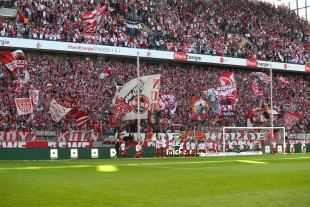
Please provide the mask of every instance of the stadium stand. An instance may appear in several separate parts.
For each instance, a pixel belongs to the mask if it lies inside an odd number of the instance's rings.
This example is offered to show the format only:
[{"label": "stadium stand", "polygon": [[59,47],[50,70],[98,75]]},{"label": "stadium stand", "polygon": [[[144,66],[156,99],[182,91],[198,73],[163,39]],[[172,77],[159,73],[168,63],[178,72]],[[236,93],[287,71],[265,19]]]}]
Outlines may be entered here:
[{"label": "stadium stand", "polygon": [[[0,32],[1,37],[9,37],[82,43],[172,51],[241,58],[300,64],[308,64],[307,36],[308,24],[286,8],[276,8],[269,4],[254,1],[238,0],[182,1],[170,0],[162,1],[158,0],[98,1],[94,0],[90,1],[71,0],[53,1],[47,0],[11,1],[3,1],[3,7],[17,9],[21,12],[17,22],[1,17]],[[131,61],[114,59],[100,59],[95,57],[69,56],[42,53],[26,52],[30,77],[30,82],[17,93],[9,75],[4,73],[5,69],[2,65],[0,71],[3,75],[0,80],[0,112],[4,118],[0,131],[21,130],[29,131],[36,130],[51,130],[66,131],[79,130],[75,121],[69,117],[56,124],[51,122],[48,113],[48,106],[53,98],[64,104],[70,99],[91,118],[85,130],[109,132],[114,130],[108,121],[113,109],[111,101],[115,93],[115,80],[122,85],[136,76],[136,64]],[[177,109],[175,113],[164,110],[160,112],[159,117],[168,117],[171,122],[179,125],[184,130],[215,128],[223,126],[246,126],[248,110],[270,104],[270,89],[267,87],[263,89],[266,95],[255,98],[250,92],[252,83],[249,74],[258,70],[244,70],[211,66],[167,64],[160,65],[143,62],[140,69],[141,75],[161,74],[161,93],[174,94],[177,102]],[[234,71],[238,94],[238,105],[235,111],[235,116],[224,118],[209,111],[207,111],[208,120],[188,121],[191,117],[192,96],[203,97],[202,90],[214,87],[222,73]],[[294,112],[299,113],[301,117],[293,130],[307,132],[309,128],[309,112],[307,102],[307,75],[301,74],[275,72],[274,79],[285,78],[290,84],[289,89],[279,81],[274,81],[273,98],[274,107],[279,113]],[[28,97],[30,89],[40,89],[40,100],[33,117],[17,116],[13,97]],[[101,25],[95,28],[89,26],[83,20],[84,14],[106,5]],[[142,132],[157,130],[147,121],[142,121]],[[100,75],[106,68],[110,68],[114,77],[101,79]],[[273,123],[279,126],[284,126],[284,117],[279,116]],[[136,24],[142,23],[140,30],[128,27],[130,22]],[[256,126],[268,126],[269,122],[258,122]],[[132,131],[129,124],[119,130]]]},{"label": "stadium stand", "polygon": [[[244,58],[250,58],[269,61],[302,64],[306,64],[308,60],[307,43],[307,33],[309,26],[305,20],[300,18],[292,11],[285,7],[275,8],[272,4],[258,1],[238,0],[211,0],[207,1],[199,0],[189,1],[163,0],[131,0],[125,1],[109,0],[100,0],[84,1],[80,0],[44,1],[35,0],[23,1],[11,1],[3,1],[3,6],[15,8],[20,11],[18,21],[2,21],[0,31],[1,36],[48,40],[108,45],[124,47],[144,48],[221,56]],[[101,25],[85,23],[85,14],[105,5]],[[130,26],[133,22],[141,28]]]},{"label": "stadium stand", "polygon": [[[87,129],[91,130],[113,131],[109,123],[109,117],[112,113],[112,100],[115,93],[115,79],[120,83],[124,83],[136,77],[136,64],[117,60],[104,60],[74,56],[63,57],[50,54],[27,53],[28,67],[30,75],[30,81],[18,93],[14,92],[15,87],[8,75],[2,77],[0,82],[1,94],[0,110],[6,117],[0,130],[16,129],[21,130],[49,130],[56,129],[62,131],[78,130],[74,120],[62,120],[56,125],[50,122],[49,113],[49,104],[53,98],[63,103],[69,98],[76,100],[76,105],[90,116],[92,120],[87,124]],[[173,123],[182,124],[184,129],[191,130],[195,126],[199,129],[206,127],[237,126],[246,126],[248,110],[259,107],[270,102],[270,87],[263,88],[266,95],[255,98],[252,92],[251,83],[252,79],[248,75],[254,71],[241,69],[233,69],[235,80],[237,84],[238,102],[235,116],[223,118],[208,110],[208,120],[189,122],[187,119],[191,118],[192,102],[192,96],[204,97],[203,90],[216,86],[219,76],[232,69],[221,68],[212,66],[168,65],[159,65],[143,63],[140,68],[141,75],[150,75],[160,72],[162,76],[161,81],[161,93],[174,94],[177,102],[177,111],[173,114],[166,110],[161,111],[160,117],[168,117]],[[309,118],[307,107],[307,77],[302,74],[284,74],[274,71],[274,82],[273,97],[274,109],[283,114],[287,112],[299,112],[302,116],[297,125],[301,131],[307,130]],[[13,97],[29,97],[29,89],[38,89],[40,93],[40,100],[33,118],[29,122],[28,117],[17,115]],[[107,77],[100,80],[100,74],[107,68],[111,68],[114,78]],[[145,132],[154,127],[146,121],[142,121],[142,131]],[[274,123],[279,126],[284,126],[284,117],[279,117]],[[290,83],[291,88],[287,88],[278,78],[283,77]],[[261,122],[256,126],[267,126],[270,122]],[[125,126],[128,132],[131,130]],[[4,65],[0,70],[4,70]],[[102,129],[100,127],[102,121]]]}]

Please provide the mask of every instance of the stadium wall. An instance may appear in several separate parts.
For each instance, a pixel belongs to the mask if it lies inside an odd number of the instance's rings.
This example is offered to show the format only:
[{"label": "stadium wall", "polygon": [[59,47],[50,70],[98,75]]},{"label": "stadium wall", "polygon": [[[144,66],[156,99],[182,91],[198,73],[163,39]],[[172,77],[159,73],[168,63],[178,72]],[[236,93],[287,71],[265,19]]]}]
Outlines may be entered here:
[{"label": "stadium wall", "polygon": [[[0,150],[0,160],[53,160],[56,158],[52,158],[51,151],[56,149],[58,155],[56,159],[63,160],[68,159],[110,159],[114,157],[115,151],[113,147],[103,147],[101,148],[42,148],[26,149],[6,148]],[[155,149],[154,147],[142,147],[142,158],[153,158]],[[134,158],[135,151],[135,147],[133,146],[128,148],[126,158]],[[301,153],[301,144],[295,144],[295,153]],[[174,148],[174,157],[179,157],[179,148],[178,146]],[[92,149],[98,149],[98,157],[94,158],[92,156]],[[76,150],[77,154],[76,158],[71,157],[72,150]],[[310,144],[306,144],[306,151],[310,153]],[[290,153],[289,145],[287,146],[286,153]]]}]

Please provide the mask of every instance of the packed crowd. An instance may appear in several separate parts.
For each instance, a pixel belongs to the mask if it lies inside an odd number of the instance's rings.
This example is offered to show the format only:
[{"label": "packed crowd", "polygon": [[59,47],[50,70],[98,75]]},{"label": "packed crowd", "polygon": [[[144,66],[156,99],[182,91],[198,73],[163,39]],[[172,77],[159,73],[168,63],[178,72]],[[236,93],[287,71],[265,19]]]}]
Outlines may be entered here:
[{"label": "packed crowd", "polygon": [[[1,20],[0,29],[0,35],[12,37],[96,44],[125,47],[146,48],[150,49],[174,51],[243,58],[250,58],[269,61],[302,64],[307,64],[308,58],[307,46],[309,25],[305,20],[300,18],[292,11],[285,7],[275,8],[272,4],[259,1],[237,0],[119,0],[62,0],[58,1],[52,0],[7,0],[3,2],[3,6],[17,8],[27,20],[13,21]],[[83,21],[84,14],[106,5],[103,16],[95,30],[91,32],[88,24]],[[126,26],[126,21],[141,23],[145,26],[139,30]]]},{"label": "packed crowd", "polygon": [[[122,62],[118,59],[102,59],[94,57],[89,58],[78,56],[56,56],[52,54],[26,53],[30,81],[23,87],[19,93],[14,93],[15,85],[11,78],[5,71],[4,65],[0,66],[0,116],[5,117],[0,126],[0,131],[15,130],[54,130],[65,131],[80,130],[73,119],[67,120],[63,119],[57,123],[52,123],[49,113],[49,105],[52,99],[56,99],[60,104],[64,103],[65,97],[71,97],[77,101],[77,108],[86,112],[92,118],[82,129],[107,132],[116,131],[110,126],[109,117],[113,112],[112,100],[116,90],[116,83],[123,84],[136,77],[136,63]],[[261,107],[262,105],[270,103],[270,86],[260,89],[266,92],[264,96],[255,97],[252,91],[252,80],[249,76],[251,70],[233,69],[237,88],[238,103],[235,111],[236,115],[232,117],[222,117],[208,110],[206,120],[189,121],[192,115],[192,100],[193,96],[204,98],[204,90],[218,86],[218,77],[224,73],[233,70],[228,68],[221,68],[210,66],[186,65],[188,66],[156,65],[142,62],[140,69],[141,75],[161,74],[161,84],[160,93],[168,93],[176,95],[177,109],[173,115],[168,109],[160,112],[159,117],[166,117],[174,124],[181,126],[181,130],[197,130],[209,128],[217,128],[223,126],[246,126],[248,110]],[[273,97],[274,109],[283,114],[289,112],[302,114],[294,129],[304,133],[309,127],[309,112],[307,104],[307,76],[302,74],[291,74],[274,72],[273,91]],[[18,116],[13,98],[28,98],[30,89],[39,90],[39,101],[32,116]],[[152,124],[143,119],[141,125],[143,132],[164,130],[157,124]],[[112,72],[112,77],[100,78],[101,73],[108,67]],[[285,126],[283,116],[274,121],[274,126]],[[118,130],[130,131],[129,122],[124,122]],[[292,88],[287,88],[278,78],[283,76],[290,84]],[[257,123],[256,126],[270,126],[270,121]]]}]

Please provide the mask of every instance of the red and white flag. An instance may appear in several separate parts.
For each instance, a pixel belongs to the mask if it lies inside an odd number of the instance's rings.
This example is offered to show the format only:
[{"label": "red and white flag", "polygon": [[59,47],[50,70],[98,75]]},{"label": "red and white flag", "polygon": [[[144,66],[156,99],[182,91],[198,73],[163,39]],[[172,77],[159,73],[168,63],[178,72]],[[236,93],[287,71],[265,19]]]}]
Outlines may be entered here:
[{"label": "red and white flag", "polygon": [[218,80],[221,86],[225,86],[234,84],[235,82],[234,76],[233,72],[229,72],[222,74],[219,78]]},{"label": "red and white flag", "polygon": [[264,95],[264,92],[259,90],[259,88],[256,80],[254,79],[252,83],[252,89],[254,93],[254,94],[256,97],[259,96]]},{"label": "red and white flag", "polygon": [[19,69],[25,73],[26,68],[27,70],[28,65],[24,52],[21,50],[17,50],[13,52],[12,53],[12,54],[14,58],[14,59],[16,62],[18,69]]},{"label": "red and white flag", "polygon": [[84,124],[90,120],[90,118],[84,111],[81,111],[77,112],[75,116],[76,120],[75,121],[78,127],[80,127],[84,125]]},{"label": "red and white flag", "polygon": [[99,23],[106,7],[107,6],[103,6],[103,7],[98,8],[93,11],[87,13],[83,15],[82,16],[83,22],[89,23],[93,23],[95,20],[98,24]]},{"label": "red and white flag", "polygon": [[290,83],[283,77],[281,77],[278,79],[282,82],[283,82],[284,85],[289,88],[291,87]]},{"label": "red and white flag", "polygon": [[287,113],[286,113],[284,117],[285,125],[287,126],[291,126],[295,124],[297,122],[301,115],[300,114],[296,114],[289,112]]},{"label": "red and white flag", "polygon": [[15,98],[15,102],[17,110],[18,115],[23,115],[31,113],[33,113],[33,107],[32,103],[31,98]]},{"label": "red and white flag", "polygon": [[[120,92],[116,94],[116,104],[115,109],[118,109],[117,114],[121,114],[126,111],[125,115],[122,118],[122,120],[133,120],[137,119],[138,113],[141,120],[142,119],[148,119],[148,111],[153,111],[157,109],[160,81],[160,75],[151,75],[149,76],[143,76],[138,79],[136,78],[128,82],[121,88]],[[123,100],[118,102],[120,103],[117,103],[117,99]],[[129,104],[129,109],[127,108]]]},{"label": "red and white flag", "polygon": [[108,77],[112,77],[111,69],[110,68],[106,68],[100,75],[100,79],[104,79]]},{"label": "red and white flag", "polygon": [[59,105],[55,99],[54,98],[51,102],[49,109],[49,112],[51,116],[51,118],[54,122],[58,122],[73,108],[67,108],[60,105]]},{"label": "red and white flag", "polygon": [[123,100],[119,99],[117,95],[114,108],[114,112],[112,116],[111,114],[110,121],[111,124],[113,128],[114,127],[120,124],[122,120],[125,116],[126,114],[131,112],[132,110],[131,106]]},{"label": "red and white flag", "polygon": [[6,68],[10,70],[13,75],[18,69],[17,62],[14,57],[12,53],[8,51],[1,51],[0,54],[0,58],[2,62],[6,67]]},{"label": "red and white flag", "polygon": [[163,103],[166,109],[169,109],[170,113],[173,114],[174,114],[177,108],[177,104],[176,97],[174,94],[159,94],[159,97]]}]

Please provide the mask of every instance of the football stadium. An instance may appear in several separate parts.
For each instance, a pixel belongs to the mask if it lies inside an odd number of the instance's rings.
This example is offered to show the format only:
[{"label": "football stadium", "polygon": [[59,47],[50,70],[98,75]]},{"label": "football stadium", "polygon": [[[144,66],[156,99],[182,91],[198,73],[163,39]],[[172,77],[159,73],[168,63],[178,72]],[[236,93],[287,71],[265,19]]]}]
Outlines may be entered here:
[{"label": "football stadium", "polygon": [[308,17],[310,4],[307,0],[275,1],[239,0],[0,0],[0,206],[72,206],[141,207],[202,206],[229,207],[294,206],[305,207],[310,205],[310,106],[309,21]]}]

